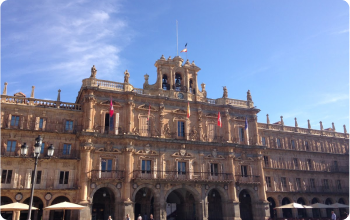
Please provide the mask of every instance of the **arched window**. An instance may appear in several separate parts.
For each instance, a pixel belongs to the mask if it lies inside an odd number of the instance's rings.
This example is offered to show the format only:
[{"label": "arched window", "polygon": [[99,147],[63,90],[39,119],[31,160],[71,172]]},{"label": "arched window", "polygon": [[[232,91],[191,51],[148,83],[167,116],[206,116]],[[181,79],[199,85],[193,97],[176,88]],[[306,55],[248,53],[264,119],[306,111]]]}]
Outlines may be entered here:
[{"label": "arched window", "polygon": [[182,83],[182,79],[181,74],[177,73],[175,75],[175,89],[176,91],[180,91],[181,89]]},{"label": "arched window", "polygon": [[165,74],[164,73],[162,80],[162,89],[165,90],[170,90],[170,87],[168,83],[167,75]]}]

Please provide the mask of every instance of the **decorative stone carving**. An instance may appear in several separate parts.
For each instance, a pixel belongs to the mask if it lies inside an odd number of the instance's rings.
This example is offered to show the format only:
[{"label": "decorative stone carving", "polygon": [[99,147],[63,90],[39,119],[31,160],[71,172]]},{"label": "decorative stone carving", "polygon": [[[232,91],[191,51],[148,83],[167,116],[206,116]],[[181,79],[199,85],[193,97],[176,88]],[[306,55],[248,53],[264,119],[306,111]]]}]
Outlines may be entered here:
[{"label": "decorative stone carving", "polygon": [[212,155],[215,159],[217,156],[217,151],[218,150],[214,149],[212,151]]},{"label": "decorative stone carving", "polygon": [[171,132],[170,128],[169,123],[168,123],[164,125],[164,135],[167,137],[171,136]]},{"label": "decorative stone carving", "polygon": [[91,69],[91,74],[90,78],[96,78],[97,68],[96,70],[95,65],[93,65],[93,67]]},{"label": "decorative stone carving", "polygon": [[150,150],[150,145],[148,143],[145,147],[145,151],[147,155],[149,153],[151,149]]},{"label": "decorative stone carving", "polygon": [[223,86],[223,98],[228,98],[228,92],[226,86]]},{"label": "decorative stone carving", "polygon": [[196,129],[195,126],[193,126],[191,131],[190,134],[190,139],[193,140],[197,140],[198,138],[198,134]]},{"label": "decorative stone carving", "polygon": [[129,84],[129,79],[130,75],[127,69],[124,73],[124,83]]},{"label": "decorative stone carving", "polygon": [[247,101],[252,101],[252,97],[249,89],[247,92]]}]

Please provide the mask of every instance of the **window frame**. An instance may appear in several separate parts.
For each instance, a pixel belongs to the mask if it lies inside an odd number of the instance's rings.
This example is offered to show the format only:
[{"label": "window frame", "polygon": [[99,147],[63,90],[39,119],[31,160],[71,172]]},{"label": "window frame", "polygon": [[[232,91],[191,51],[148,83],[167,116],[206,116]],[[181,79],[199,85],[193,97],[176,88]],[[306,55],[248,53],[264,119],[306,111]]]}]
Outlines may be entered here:
[{"label": "window frame", "polygon": [[277,148],[281,148],[282,144],[281,143],[281,139],[280,138],[276,138],[276,142]]},{"label": "window frame", "polygon": [[113,168],[113,159],[111,159],[105,158],[107,159],[101,158],[101,172],[112,172]]},{"label": "window frame", "polygon": [[238,136],[239,134],[239,139],[240,143],[243,143],[245,140],[245,136],[244,138],[245,134],[245,130],[244,127],[239,127],[238,129],[239,131]]},{"label": "window frame", "polygon": [[265,176],[265,180],[266,184],[267,187],[271,187],[271,177],[269,176]]},{"label": "window frame", "polygon": [[219,164],[217,163],[211,163],[210,166],[210,172],[211,176],[218,176],[219,174]]},{"label": "window frame", "polygon": [[11,184],[12,180],[13,172],[12,170],[3,169],[1,175],[1,184]]},{"label": "window frame", "polygon": [[74,123],[74,121],[72,120],[66,120],[65,123],[65,131],[73,131]]},{"label": "window frame", "polygon": [[310,178],[309,180],[310,184],[310,188],[316,188],[315,179],[314,178]]},{"label": "window frame", "polygon": [[141,163],[141,173],[144,174],[151,174],[152,170],[152,160],[142,160]]},{"label": "window frame", "polygon": [[[7,141],[6,152],[15,152],[16,151],[17,141],[15,140],[9,140]],[[11,147],[9,149],[9,143],[11,143]],[[14,142],[14,147],[13,145]]]},{"label": "window frame", "polygon": [[264,165],[265,167],[269,167],[269,160],[268,156],[263,156],[264,161]]},{"label": "window frame", "polygon": [[281,177],[281,181],[282,187],[287,187],[287,181],[286,177]]},{"label": "window frame", "polygon": [[267,146],[266,143],[266,137],[262,137],[262,144],[263,146]]},{"label": "window frame", "polygon": [[301,178],[296,178],[296,186],[299,188],[301,188]]},{"label": "window frame", "polygon": [[69,171],[60,171],[59,182],[59,184],[64,185],[68,185],[69,183]]},{"label": "window frame", "polygon": [[[185,121],[182,120],[178,120],[177,127],[177,137],[180,138],[185,138],[186,134],[186,125]],[[182,127],[182,132],[181,130]]]},{"label": "window frame", "polygon": [[291,149],[294,150],[296,149],[296,144],[294,139],[292,139],[291,142]]},{"label": "window frame", "polygon": [[187,166],[186,162],[180,161],[176,162],[178,163],[177,166],[178,175],[186,175],[187,173],[186,166]]},{"label": "window frame", "polygon": [[[18,115],[12,115],[11,118],[10,127],[13,128],[19,127],[20,116]],[[16,120],[13,120],[14,119]]]},{"label": "window frame", "polygon": [[248,173],[248,166],[246,165],[241,165],[241,176],[244,177],[248,177],[249,176]]},{"label": "window frame", "polygon": [[[64,143],[63,146],[62,155],[71,155],[72,147],[72,145],[67,143]],[[68,150],[68,154],[67,152]]]}]

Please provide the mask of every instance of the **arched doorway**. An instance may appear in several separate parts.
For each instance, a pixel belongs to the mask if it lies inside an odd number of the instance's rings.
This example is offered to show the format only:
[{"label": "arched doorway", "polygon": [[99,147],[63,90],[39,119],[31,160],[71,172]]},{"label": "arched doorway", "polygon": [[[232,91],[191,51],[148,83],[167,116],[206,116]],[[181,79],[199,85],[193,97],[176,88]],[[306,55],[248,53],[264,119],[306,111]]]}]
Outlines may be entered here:
[{"label": "arched doorway", "polygon": [[108,219],[108,216],[112,216],[112,219],[116,218],[115,215],[115,197],[113,192],[107,187],[104,187],[99,189],[95,192],[93,196],[92,215],[92,219],[97,220],[103,220]]},{"label": "arched doorway", "polygon": [[[300,208],[296,209],[298,210],[298,217],[301,218],[305,218],[307,217],[306,210],[305,208]],[[298,197],[297,203],[304,205],[306,205],[305,201],[304,199],[300,197],[299,199]]]},{"label": "arched doorway", "polygon": [[143,187],[137,191],[135,198],[135,202],[134,215],[135,220],[137,219],[140,214],[141,216],[144,220],[146,215],[148,220],[151,213],[153,216],[155,215],[154,210],[154,197],[153,193],[151,189],[147,187]]},{"label": "arched doorway", "polygon": [[[70,220],[71,218],[71,210],[67,210],[66,209],[65,214],[63,212],[63,210],[51,210],[50,212],[50,216],[49,220],[62,220],[63,216],[63,215],[66,215],[65,216],[64,220]],[[57,204],[63,202],[70,202],[70,201],[67,197],[63,196],[58,196],[60,197],[56,197],[52,202],[51,205]]]},{"label": "arched doorway", "polygon": [[[32,206],[37,208],[40,210],[32,210],[31,215],[31,219],[34,220],[40,220],[42,219],[43,211],[43,203],[41,199],[35,196],[33,198],[33,202]],[[28,217],[28,211],[21,211],[20,220],[26,220]],[[30,197],[22,202],[29,205],[30,201]]]},{"label": "arched doorway", "polygon": [[276,212],[276,210],[274,209],[276,206],[276,204],[273,198],[271,197],[267,198],[267,199],[269,203],[270,213],[270,217],[271,219],[275,219],[277,217]]},{"label": "arched doorway", "polygon": [[[341,208],[339,209],[340,217],[345,219],[347,216],[347,214],[345,213],[347,213],[345,208]],[[345,200],[342,198],[341,197],[338,201],[338,203],[343,204],[345,204]]]},{"label": "arched doorway", "polygon": [[[318,208],[312,208],[313,216],[315,218],[320,218],[321,216],[320,209]],[[311,202],[312,204],[319,203],[319,199],[315,198],[313,198]]]},{"label": "arched doorway", "polygon": [[[288,209],[283,208],[285,209],[282,209],[283,217],[286,218],[292,218],[292,209],[288,208]],[[285,196],[282,200],[282,205],[285,205],[291,203],[289,199],[286,197]]]},{"label": "arched doorway", "polygon": [[208,214],[209,220],[222,220],[223,218],[222,205],[222,201],[220,193],[215,189],[213,189],[209,191],[208,196]]},{"label": "arched doorway", "polygon": [[[13,212],[11,211],[1,211],[1,216],[5,219],[12,219]],[[5,196],[1,196],[1,205],[4,205],[9,204],[13,202],[10,198]]]},{"label": "arched doorway", "polygon": [[251,220],[253,219],[253,215],[252,208],[251,197],[247,190],[242,190],[239,195],[240,208],[240,212],[241,218],[243,220]]},{"label": "arched doorway", "polygon": [[173,190],[167,197],[167,201],[166,199],[167,204],[166,207],[167,219],[170,220],[192,220],[196,219],[196,203],[194,195],[189,191],[183,188]]},{"label": "arched doorway", "polygon": [[[331,211],[334,209],[332,208],[327,208],[326,211],[327,215],[325,216],[330,217],[331,215]],[[329,205],[333,204],[331,199],[329,198],[328,197],[325,201],[326,206],[327,205]]]}]

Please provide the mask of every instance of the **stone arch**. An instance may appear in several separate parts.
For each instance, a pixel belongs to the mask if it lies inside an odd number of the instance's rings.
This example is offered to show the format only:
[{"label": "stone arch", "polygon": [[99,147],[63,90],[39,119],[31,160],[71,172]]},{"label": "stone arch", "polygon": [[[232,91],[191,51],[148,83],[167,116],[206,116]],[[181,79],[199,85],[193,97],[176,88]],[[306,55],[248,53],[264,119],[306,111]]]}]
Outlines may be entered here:
[{"label": "stone arch", "polygon": [[228,201],[229,197],[228,199],[228,194],[225,189],[224,189],[220,186],[214,186],[210,187],[207,191],[203,196],[204,196],[203,199],[207,200],[209,192],[213,189],[217,190],[220,194],[220,195],[223,200],[223,202],[224,202]]},{"label": "stone arch", "polygon": [[[55,195],[51,198],[51,199],[49,203],[49,205],[54,205],[52,203],[56,198],[61,197],[65,197],[70,201],[68,202],[72,202],[73,201],[70,195],[66,195],[59,194]],[[45,201],[47,200],[42,200]]]},{"label": "stone arch", "polygon": [[[3,205],[9,204],[14,202],[13,201],[10,197],[6,196],[1,196],[1,200],[0,204]],[[1,210],[1,216],[5,219],[10,219],[11,215],[12,217],[13,212],[11,211],[6,212]]]},{"label": "stone arch", "polygon": [[242,192],[240,191],[246,190],[249,194],[252,200],[253,201],[257,201],[259,200],[257,191],[250,187],[246,187],[241,189],[240,190],[238,194],[238,195]]},{"label": "stone arch", "polygon": [[[320,218],[321,216],[321,214],[320,209],[313,208],[312,211],[314,219],[315,218]],[[317,203],[321,203],[321,200],[319,198],[315,197],[311,199],[311,204]]]},{"label": "stone arch", "polygon": [[[283,210],[282,208],[283,218],[292,218],[293,215],[292,210],[292,209],[287,208],[289,209],[284,208]],[[294,200],[287,196],[286,196],[282,198],[281,205],[284,205],[294,202]]]},{"label": "stone arch", "polygon": [[92,192],[91,190],[90,196],[91,202],[93,198],[93,196],[97,190],[101,189],[102,188],[108,188],[113,192],[115,197],[118,198],[122,197],[121,196],[121,194],[119,190],[120,189],[115,188],[117,187],[113,185],[108,183],[105,183],[97,186],[96,187]]},{"label": "stone arch", "polygon": [[140,189],[145,188],[145,187],[151,189],[153,194],[156,199],[156,196],[158,200],[159,196],[159,193],[157,193],[158,190],[151,184],[150,184],[147,183],[143,184],[137,187],[134,191],[132,195],[131,201],[132,200],[134,202],[135,202],[135,198],[137,193]]},{"label": "stone arch", "polygon": [[166,191],[168,192],[166,192],[164,197],[164,201],[166,201],[168,196],[169,196],[169,194],[175,190],[183,188],[187,190],[192,193],[196,201],[199,202],[201,199],[200,193],[194,188],[190,186],[186,185],[180,185],[178,186],[173,187],[170,189]]},{"label": "stone arch", "polygon": [[[37,207],[39,209],[37,210],[32,210],[31,215],[31,219],[41,219],[43,215],[43,208],[45,207],[45,203],[43,199],[38,196],[33,196],[33,207]],[[29,205],[30,201],[30,197],[28,197],[22,202]],[[28,217],[28,214],[29,212],[25,213],[22,214],[25,215]]]},{"label": "stone arch", "polygon": [[[298,215],[298,216],[302,216],[304,218],[308,217],[307,216],[306,209],[297,209]],[[307,200],[305,198],[301,197],[299,197],[296,202],[303,205],[307,205]]]}]

